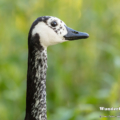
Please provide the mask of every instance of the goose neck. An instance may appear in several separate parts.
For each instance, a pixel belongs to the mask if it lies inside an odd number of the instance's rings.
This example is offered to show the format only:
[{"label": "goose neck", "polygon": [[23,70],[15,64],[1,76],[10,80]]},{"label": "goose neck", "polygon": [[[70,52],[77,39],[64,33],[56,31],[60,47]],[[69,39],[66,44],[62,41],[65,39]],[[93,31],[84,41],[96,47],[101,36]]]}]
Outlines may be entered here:
[{"label": "goose neck", "polygon": [[47,120],[46,111],[47,111],[46,104],[46,80],[47,64],[47,50],[42,47],[41,49],[34,49],[33,51],[29,51],[28,60],[28,65],[27,82],[27,90],[26,107],[26,115],[25,120]]}]

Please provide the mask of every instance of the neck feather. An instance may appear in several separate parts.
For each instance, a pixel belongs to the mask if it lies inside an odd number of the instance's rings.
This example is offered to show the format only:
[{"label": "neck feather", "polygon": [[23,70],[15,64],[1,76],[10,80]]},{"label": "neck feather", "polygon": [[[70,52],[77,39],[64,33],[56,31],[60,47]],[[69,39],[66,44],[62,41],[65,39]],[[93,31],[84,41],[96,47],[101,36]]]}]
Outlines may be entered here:
[{"label": "neck feather", "polygon": [[27,82],[27,90],[26,107],[26,115],[25,120],[47,120],[46,111],[47,111],[46,104],[46,79],[47,63],[47,50],[40,46],[39,49],[36,47],[33,48],[35,49],[29,50],[28,61],[28,65]]}]

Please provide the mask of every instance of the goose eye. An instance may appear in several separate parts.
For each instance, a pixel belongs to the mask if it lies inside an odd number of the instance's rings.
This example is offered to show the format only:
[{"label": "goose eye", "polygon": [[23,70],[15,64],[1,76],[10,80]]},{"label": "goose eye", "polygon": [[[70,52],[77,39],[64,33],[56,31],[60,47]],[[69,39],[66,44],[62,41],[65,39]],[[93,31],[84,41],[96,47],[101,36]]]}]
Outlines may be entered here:
[{"label": "goose eye", "polygon": [[57,27],[57,23],[58,22],[55,21],[51,22],[51,26],[55,27],[56,25]]}]

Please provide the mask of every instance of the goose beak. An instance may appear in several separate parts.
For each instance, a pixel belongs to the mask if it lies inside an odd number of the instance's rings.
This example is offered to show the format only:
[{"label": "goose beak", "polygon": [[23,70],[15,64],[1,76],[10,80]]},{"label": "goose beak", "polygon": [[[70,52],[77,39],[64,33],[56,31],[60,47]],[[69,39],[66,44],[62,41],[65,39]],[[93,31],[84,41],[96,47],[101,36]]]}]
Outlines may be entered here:
[{"label": "goose beak", "polygon": [[73,40],[84,39],[89,37],[89,34],[81,32],[76,31],[66,26],[65,26],[67,30],[67,34],[63,37],[67,40]]}]

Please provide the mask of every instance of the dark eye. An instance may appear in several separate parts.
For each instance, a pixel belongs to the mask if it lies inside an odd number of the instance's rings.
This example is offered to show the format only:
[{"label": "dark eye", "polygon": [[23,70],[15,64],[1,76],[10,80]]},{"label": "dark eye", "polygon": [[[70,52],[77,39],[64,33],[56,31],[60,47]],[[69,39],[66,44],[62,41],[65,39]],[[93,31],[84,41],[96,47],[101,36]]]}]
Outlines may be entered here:
[{"label": "dark eye", "polygon": [[57,27],[57,23],[58,22],[55,21],[51,22],[51,26],[55,27],[56,25]]}]

